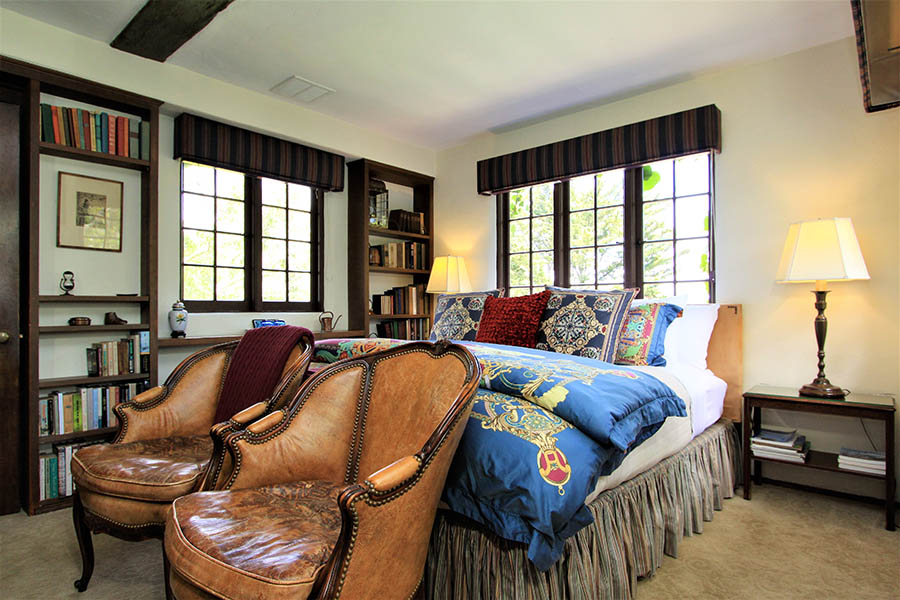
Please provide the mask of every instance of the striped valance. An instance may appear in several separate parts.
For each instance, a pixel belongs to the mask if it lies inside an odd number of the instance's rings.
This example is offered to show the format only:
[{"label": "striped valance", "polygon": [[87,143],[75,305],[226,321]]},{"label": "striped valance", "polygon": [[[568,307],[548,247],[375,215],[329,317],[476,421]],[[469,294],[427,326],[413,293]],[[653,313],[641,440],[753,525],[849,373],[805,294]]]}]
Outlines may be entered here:
[{"label": "striped valance", "polygon": [[339,191],[343,190],[345,157],[335,154],[193,115],[183,113],[175,119],[175,143],[174,158],[196,161],[215,166],[237,170],[250,174],[282,179],[330,191]]},{"label": "striped valance", "polygon": [[633,166],[653,161],[709,150],[721,151],[721,113],[714,104],[693,109],[496,157],[479,161],[477,165],[478,193],[489,195],[537,184],[555,181],[610,169]]}]

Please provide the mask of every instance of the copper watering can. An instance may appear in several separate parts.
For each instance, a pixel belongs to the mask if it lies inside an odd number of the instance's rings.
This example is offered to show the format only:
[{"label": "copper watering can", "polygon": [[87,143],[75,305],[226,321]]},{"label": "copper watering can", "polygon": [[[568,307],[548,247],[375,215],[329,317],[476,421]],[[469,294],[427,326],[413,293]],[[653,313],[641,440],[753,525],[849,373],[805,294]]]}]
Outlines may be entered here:
[{"label": "copper watering can", "polygon": [[323,332],[329,332],[333,331],[342,317],[340,314],[335,320],[334,317],[334,313],[331,311],[325,311],[320,314],[318,318]]}]

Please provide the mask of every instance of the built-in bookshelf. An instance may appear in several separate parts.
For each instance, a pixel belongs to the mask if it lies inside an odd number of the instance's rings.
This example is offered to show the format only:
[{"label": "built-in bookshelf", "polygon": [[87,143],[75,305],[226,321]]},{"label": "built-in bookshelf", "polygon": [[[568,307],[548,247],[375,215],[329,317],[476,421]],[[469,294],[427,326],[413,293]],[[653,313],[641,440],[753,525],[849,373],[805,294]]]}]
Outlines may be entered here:
[{"label": "built-in bookshelf", "polygon": [[[26,292],[23,379],[27,407],[25,417],[25,477],[21,503],[30,515],[71,505],[71,481],[52,492],[52,463],[55,459],[57,475],[67,470],[67,461],[78,446],[109,440],[116,430],[110,415],[113,405],[157,383],[157,228],[159,101],[139,95],[4,57],[0,63],[4,85],[19,90],[24,98],[23,167],[26,203],[23,209],[21,229],[29,234],[26,246],[28,268],[21,274]],[[55,295],[42,285],[41,224],[53,222],[42,211],[42,195],[57,193],[41,187],[55,185],[57,168],[52,161],[60,158],[78,166],[81,175],[89,177],[102,168],[123,174],[121,179],[135,182],[131,193],[122,199],[122,209],[139,222],[139,240],[134,240],[133,289],[114,290],[116,294],[101,294],[77,285],[73,295]],[[147,343],[144,361],[124,359],[123,367],[94,371],[103,375],[89,375],[89,347],[116,343],[120,353],[125,342],[143,334]],[[78,398],[79,421],[77,427],[47,430],[47,414],[42,424],[42,400],[46,413],[47,398],[58,393],[68,395],[70,412],[75,410],[74,399]],[[68,371],[56,372],[53,360],[41,367],[41,346],[65,355]],[[92,325],[66,325],[62,314],[73,316],[93,312]],[[104,324],[102,313],[116,311],[129,313],[129,323]],[[128,145],[110,146],[109,126],[114,123],[118,133],[128,132]],[[82,137],[65,137],[63,110],[73,117],[68,132]],[[74,118],[80,119],[81,129],[76,132]],[[65,409],[57,419],[66,419]]]},{"label": "built-in bookshelf", "polygon": [[[351,330],[361,330],[369,334],[374,323],[375,332],[385,337],[412,339],[426,339],[430,330],[431,300],[424,290],[434,258],[433,197],[434,177],[365,159],[348,163],[348,258],[349,296],[349,326]],[[412,189],[412,210],[392,221],[388,228],[370,222],[370,190],[373,180]],[[399,296],[390,310],[374,305],[381,295]],[[415,302],[398,300],[405,287],[418,297]],[[407,231],[404,215],[416,222],[417,231]],[[392,280],[403,275],[403,283]],[[390,278],[380,278],[381,273]]]}]

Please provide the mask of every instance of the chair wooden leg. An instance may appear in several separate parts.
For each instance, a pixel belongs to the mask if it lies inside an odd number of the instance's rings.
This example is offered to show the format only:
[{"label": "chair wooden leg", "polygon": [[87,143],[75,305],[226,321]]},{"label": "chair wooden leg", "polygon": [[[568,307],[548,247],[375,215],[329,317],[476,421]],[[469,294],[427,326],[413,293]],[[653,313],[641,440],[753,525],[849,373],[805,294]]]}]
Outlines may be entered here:
[{"label": "chair wooden leg", "polygon": [[75,581],[74,585],[79,592],[83,592],[86,590],[92,574],[94,566],[94,552],[91,531],[85,520],[85,512],[77,489],[73,496],[73,507],[72,511],[75,530],[82,558],[83,568],[81,578]]},{"label": "chair wooden leg", "polygon": [[167,557],[165,550],[165,541],[163,540],[162,544],[163,562],[164,576],[165,596],[166,600],[175,600],[171,589],[170,582],[170,564]]}]

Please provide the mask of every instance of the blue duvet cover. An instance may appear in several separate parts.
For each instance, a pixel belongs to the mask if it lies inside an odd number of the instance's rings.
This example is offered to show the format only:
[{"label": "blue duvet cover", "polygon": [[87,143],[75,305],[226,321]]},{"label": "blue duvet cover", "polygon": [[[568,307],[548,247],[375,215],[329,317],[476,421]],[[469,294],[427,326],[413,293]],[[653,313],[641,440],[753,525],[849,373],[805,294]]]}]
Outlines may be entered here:
[{"label": "blue duvet cover", "polygon": [[[473,519],[501,537],[527,544],[529,559],[543,571],[560,557],[565,540],[593,520],[584,500],[594,488],[598,477],[612,473],[628,452],[656,432],[668,416],[686,416],[684,403],[670,388],[652,376],[631,368],[584,358],[524,348],[461,341],[476,356],[484,370],[471,415],[447,479],[443,498],[452,510]],[[327,362],[380,350],[403,342],[369,339],[359,340],[328,340],[317,345],[316,360]]]}]

